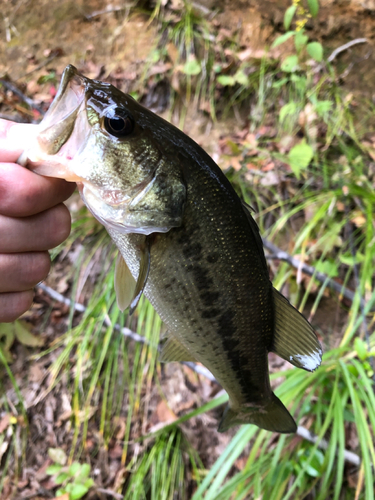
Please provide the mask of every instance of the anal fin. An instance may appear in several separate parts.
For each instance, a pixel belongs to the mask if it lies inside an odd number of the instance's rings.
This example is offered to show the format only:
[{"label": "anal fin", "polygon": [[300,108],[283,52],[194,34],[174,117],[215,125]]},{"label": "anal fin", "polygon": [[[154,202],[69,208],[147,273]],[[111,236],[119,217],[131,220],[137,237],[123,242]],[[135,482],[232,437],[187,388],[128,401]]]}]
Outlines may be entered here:
[{"label": "anal fin", "polygon": [[190,361],[195,362],[196,360],[192,355],[175,337],[170,335],[164,339],[166,340],[162,340],[162,348],[161,352],[159,356],[159,361],[164,363],[176,361],[177,362],[186,361]]},{"label": "anal fin", "polygon": [[273,287],[274,306],[275,312],[275,330],[273,344],[270,350],[297,367],[310,371],[314,370],[320,365],[323,351],[320,343],[311,325],[301,313],[291,305],[287,299]]}]

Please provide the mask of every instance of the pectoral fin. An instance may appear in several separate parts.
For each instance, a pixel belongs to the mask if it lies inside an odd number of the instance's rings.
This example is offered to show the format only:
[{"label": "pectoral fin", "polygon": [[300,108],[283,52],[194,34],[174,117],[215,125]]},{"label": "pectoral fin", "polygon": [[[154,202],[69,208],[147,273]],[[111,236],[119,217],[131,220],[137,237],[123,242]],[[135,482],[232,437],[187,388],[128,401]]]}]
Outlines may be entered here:
[{"label": "pectoral fin", "polygon": [[196,360],[182,344],[174,337],[170,335],[162,341],[162,348],[161,352],[159,356],[159,361],[164,363],[166,362],[179,361],[177,362],[186,361],[191,361],[195,362]]},{"label": "pectoral fin", "polygon": [[275,332],[272,346],[270,350],[297,367],[310,371],[314,370],[320,365],[323,351],[320,343],[311,325],[298,310],[293,307],[285,297],[274,288],[273,291],[275,314]]},{"label": "pectoral fin", "polygon": [[128,308],[134,296],[136,288],[136,282],[133,277],[128,267],[121,254],[119,253],[116,260],[115,269],[114,285],[116,294],[117,304],[119,308],[122,312]]},{"label": "pectoral fin", "polygon": [[122,312],[130,306],[129,314],[132,314],[137,306],[146,284],[150,268],[150,238],[146,236],[144,246],[141,251],[141,259],[138,278],[136,282],[134,279],[125,261],[120,253],[118,255],[115,267],[115,276],[114,283],[118,307]]}]

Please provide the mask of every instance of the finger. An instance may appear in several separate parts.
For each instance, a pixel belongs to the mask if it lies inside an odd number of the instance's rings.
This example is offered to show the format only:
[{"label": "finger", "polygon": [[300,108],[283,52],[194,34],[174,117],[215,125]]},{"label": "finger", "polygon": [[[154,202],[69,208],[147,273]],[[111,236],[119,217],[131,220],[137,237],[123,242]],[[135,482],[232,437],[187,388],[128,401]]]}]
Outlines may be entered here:
[{"label": "finger", "polygon": [[32,145],[39,129],[38,125],[30,124],[19,124],[6,120],[0,119],[0,155],[1,161],[8,162],[16,162],[21,153],[30,146]]},{"label": "finger", "polygon": [[29,290],[42,280],[48,275],[50,267],[50,258],[48,252],[33,252],[31,253],[0,254],[0,293],[9,292],[17,292]]},{"label": "finger", "polygon": [[32,289],[27,291],[8,293],[0,293],[0,323],[4,322],[5,323],[14,321],[31,307],[33,301],[34,293]]},{"label": "finger", "polygon": [[62,203],[52,208],[39,214],[23,218],[12,218],[4,216],[0,216],[0,254],[42,251],[50,249],[55,247],[64,241],[70,234],[71,222],[69,211]]},{"label": "finger", "polygon": [[73,192],[75,188],[75,184],[59,179],[49,178],[38,175],[19,165],[8,163],[0,163],[0,214],[12,217],[24,217],[36,214],[54,206],[66,200]]}]

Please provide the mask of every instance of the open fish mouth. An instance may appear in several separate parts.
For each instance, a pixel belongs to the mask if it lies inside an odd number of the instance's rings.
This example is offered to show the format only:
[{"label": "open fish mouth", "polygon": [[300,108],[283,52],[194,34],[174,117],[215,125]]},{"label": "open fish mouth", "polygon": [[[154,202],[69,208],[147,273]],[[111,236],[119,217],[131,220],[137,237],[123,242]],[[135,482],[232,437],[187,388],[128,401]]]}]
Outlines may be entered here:
[{"label": "open fish mouth", "polygon": [[75,173],[72,160],[84,143],[89,133],[89,125],[87,121],[85,110],[87,79],[79,74],[73,66],[69,65],[65,70],[57,93],[54,100],[43,119],[38,126],[39,130],[33,145],[21,154],[18,163],[24,166],[28,166],[35,172],[41,175],[62,178],[68,181],[81,182],[82,178]]}]

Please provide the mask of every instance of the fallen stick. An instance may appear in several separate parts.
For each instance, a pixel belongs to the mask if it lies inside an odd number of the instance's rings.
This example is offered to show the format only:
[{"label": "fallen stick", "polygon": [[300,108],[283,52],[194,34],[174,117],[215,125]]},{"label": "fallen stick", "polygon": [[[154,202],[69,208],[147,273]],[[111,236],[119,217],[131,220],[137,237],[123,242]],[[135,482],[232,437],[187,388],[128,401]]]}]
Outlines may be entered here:
[{"label": "fallen stick", "polygon": [[[267,239],[262,238],[264,247],[272,253],[265,256],[268,259],[275,259],[285,261],[293,267],[301,271],[309,276],[313,276],[319,282],[327,284],[328,288],[333,290],[352,302],[354,301],[356,293],[330,278],[325,274],[316,270],[313,266],[308,265],[297,259],[267,240]],[[361,307],[366,308],[366,302],[364,299],[360,298]]]}]

